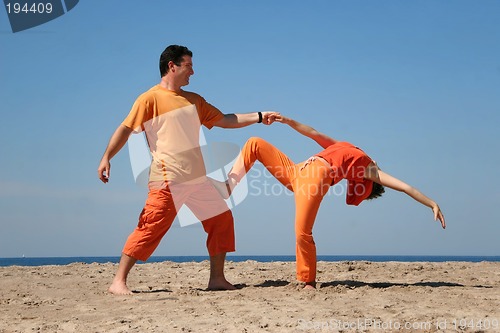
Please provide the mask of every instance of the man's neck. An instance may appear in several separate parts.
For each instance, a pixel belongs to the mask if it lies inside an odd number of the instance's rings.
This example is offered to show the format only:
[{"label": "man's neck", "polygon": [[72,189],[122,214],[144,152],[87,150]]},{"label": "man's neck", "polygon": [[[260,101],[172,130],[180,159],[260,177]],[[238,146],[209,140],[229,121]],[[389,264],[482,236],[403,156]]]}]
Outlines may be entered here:
[{"label": "man's neck", "polygon": [[175,84],[170,80],[169,81],[168,75],[163,77],[162,78],[159,84],[162,87],[175,92],[178,93],[182,92],[181,91],[181,87]]}]

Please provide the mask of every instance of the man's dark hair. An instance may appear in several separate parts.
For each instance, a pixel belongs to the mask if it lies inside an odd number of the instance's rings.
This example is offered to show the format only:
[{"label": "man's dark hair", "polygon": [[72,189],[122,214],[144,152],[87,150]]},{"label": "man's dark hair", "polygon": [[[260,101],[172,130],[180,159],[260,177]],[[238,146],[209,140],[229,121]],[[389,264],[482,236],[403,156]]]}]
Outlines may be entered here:
[{"label": "man's dark hair", "polygon": [[382,195],[385,191],[385,187],[375,182],[373,182],[372,190],[370,194],[366,199],[367,200],[375,199],[382,196]]},{"label": "man's dark hair", "polygon": [[178,45],[170,45],[163,51],[160,57],[159,66],[161,77],[163,77],[168,71],[168,63],[171,61],[178,66],[180,66],[182,59],[185,55],[192,57],[192,53],[187,47]]}]

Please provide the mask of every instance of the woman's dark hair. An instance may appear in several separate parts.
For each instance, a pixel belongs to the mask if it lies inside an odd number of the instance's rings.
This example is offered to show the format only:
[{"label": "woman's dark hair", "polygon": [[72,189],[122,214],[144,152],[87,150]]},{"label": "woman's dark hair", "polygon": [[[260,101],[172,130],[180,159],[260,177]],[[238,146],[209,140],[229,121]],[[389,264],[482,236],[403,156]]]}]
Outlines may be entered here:
[{"label": "woman's dark hair", "polygon": [[367,200],[375,199],[382,196],[382,195],[385,191],[385,187],[375,182],[373,182],[372,190],[370,194],[366,199]]},{"label": "woman's dark hair", "polygon": [[170,45],[163,51],[160,57],[159,66],[161,77],[163,77],[168,71],[168,63],[171,61],[178,66],[180,66],[182,59],[185,55],[192,57],[192,52],[187,47],[178,45]]}]

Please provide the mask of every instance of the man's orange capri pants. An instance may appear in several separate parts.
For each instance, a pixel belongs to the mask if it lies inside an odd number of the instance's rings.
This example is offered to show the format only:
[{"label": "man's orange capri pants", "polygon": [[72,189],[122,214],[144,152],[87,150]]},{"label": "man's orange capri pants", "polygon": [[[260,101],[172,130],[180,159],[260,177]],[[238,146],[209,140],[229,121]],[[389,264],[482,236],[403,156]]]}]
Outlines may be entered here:
[{"label": "man's orange capri pants", "polygon": [[128,238],[123,249],[123,253],[138,260],[145,261],[150,257],[159,244],[162,238],[171,226],[181,206],[185,204],[202,223],[204,230],[208,235],[206,243],[209,255],[213,256],[222,253],[235,251],[234,223],[232,214],[227,205],[210,181],[207,180],[200,184],[169,184],[165,182],[150,182],[148,197],[139,218],[138,225]]}]

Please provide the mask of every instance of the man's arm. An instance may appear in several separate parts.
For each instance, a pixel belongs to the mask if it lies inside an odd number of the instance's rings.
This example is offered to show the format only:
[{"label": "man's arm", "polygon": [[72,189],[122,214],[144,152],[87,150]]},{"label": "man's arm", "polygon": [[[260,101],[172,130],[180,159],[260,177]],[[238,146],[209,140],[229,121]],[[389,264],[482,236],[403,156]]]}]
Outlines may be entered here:
[{"label": "man's arm", "polygon": [[283,123],[288,125],[301,134],[312,139],[318,143],[321,147],[326,148],[336,143],[338,141],[323,133],[319,132],[310,126],[301,123],[297,121],[287,117],[281,116],[276,117],[276,121]]},{"label": "man's arm", "polygon": [[[259,122],[259,112],[254,112],[255,113],[235,114],[224,114],[224,117],[218,121],[214,123],[214,126],[225,128],[238,128],[245,127],[249,125],[254,124]],[[278,112],[260,112],[262,116],[262,123],[265,125],[269,125],[273,123],[275,119],[279,114]]]},{"label": "man's arm", "polygon": [[112,136],[110,140],[103,156],[100,162],[98,169],[98,177],[102,182],[106,183],[109,181],[110,173],[110,161],[121,149],[124,146],[133,130],[123,125],[120,125],[116,130]]},{"label": "man's arm", "polygon": [[381,170],[376,164],[377,163],[372,162],[366,169],[365,174],[365,178],[371,180],[389,188],[402,192],[408,195],[417,201],[433,210],[434,216],[435,221],[440,221],[443,229],[446,228],[446,225],[443,213],[442,213],[438,204],[415,188],[411,186]]}]

